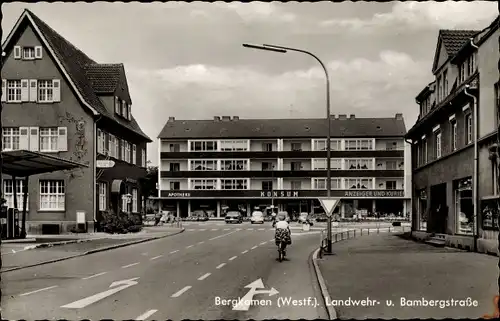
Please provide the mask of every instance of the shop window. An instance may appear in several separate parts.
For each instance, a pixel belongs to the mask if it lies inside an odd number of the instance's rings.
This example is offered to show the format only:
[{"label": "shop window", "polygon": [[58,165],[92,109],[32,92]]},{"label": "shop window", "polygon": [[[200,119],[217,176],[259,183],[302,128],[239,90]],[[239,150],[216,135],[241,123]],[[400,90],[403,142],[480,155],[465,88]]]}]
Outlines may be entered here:
[{"label": "shop window", "polygon": [[418,230],[425,231],[427,230],[427,194],[425,189],[422,189],[417,192],[418,201],[417,202],[417,214],[419,218],[418,219]]},{"label": "shop window", "polygon": [[498,204],[499,198],[493,198],[495,199],[481,200],[481,218],[482,228],[486,230],[499,230],[499,211]]},{"label": "shop window", "polygon": [[473,235],[474,222],[473,205],[472,188],[471,179],[469,178],[458,182],[458,185],[455,191],[455,205],[457,228],[457,233],[460,234]]}]

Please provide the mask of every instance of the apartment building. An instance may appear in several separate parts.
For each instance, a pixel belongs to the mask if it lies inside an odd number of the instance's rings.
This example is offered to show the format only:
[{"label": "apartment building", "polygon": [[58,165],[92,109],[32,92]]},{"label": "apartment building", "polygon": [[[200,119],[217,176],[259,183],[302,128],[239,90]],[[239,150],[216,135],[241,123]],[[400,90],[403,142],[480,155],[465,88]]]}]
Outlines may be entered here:
[{"label": "apartment building", "polygon": [[[415,99],[421,108],[417,123],[408,131],[406,138],[412,142],[413,220],[414,235],[443,234],[448,244],[459,244],[463,247],[473,249],[475,237],[480,251],[496,247],[493,243],[498,237],[498,215],[497,211],[498,191],[498,165],[497,138],[499,94],[498,89],[499,74],[497,65],[499,60],[498,17],[492,24],[483,30],[440,30],[432,70],[435,80],[424,88]],[[474,172],[474,145],[476,131],[478,148],[477,221],[474,212],[473,176]],[[477,115],[473,112],[477,102]]]},{"label": "apartment building", "polygon": [[[158,136],[159,156],[159,200],[163,210],[175,212],[178,216],[185,217],[197,209],[204,209],[215,217],[222,217],[227,209],[239,210],[247,215],[257,208],[265,212],[273,207],[293,213],[322,211],[318,198],[327,196],[326,183],[327,172],[326,153],[327,119],[241,119],[235,116],[216,117],[212,120],[178,120],[171,116]],[[409,209],[410,168],[405,166],[405,157],[408,157],[409,149],[405,150],[404,135],[406,131],[402,114],[397,114],[392,118],[359,118],[345,115],[331,116],[331,156],[332,196],[342,198],[335,212],[342,217],[365,216],[380,214],[404,215]]]},{"label": "apartment building", "polygon": [[[84,164],[89,167],[70,171],[62,171],[30,177],[29,186],[23,186],[23,180],[17,181],[18,206],[22,206],[23,190],[28,189],[27,233],[31,234],[44,233],[64,233],[76,226],[76,219],[83,216],[89,230],[93,229],[95,222],[99,223],[102,212],[110,210],[137,213],[141,211],[141,192],[138,180],[146,174],[146,146],[151,140],[141,129],[133,116],[132,102],[129,93],[123,64],[99,64],[65,39],[29,10],[25,10],[6,39],[2,47],[5,54],[2,71],[2,134],[4,150],[29,150],[45,153]],[[4,177],[3,193],[9,207],[13,207],[13,181],[11,177]]]}]

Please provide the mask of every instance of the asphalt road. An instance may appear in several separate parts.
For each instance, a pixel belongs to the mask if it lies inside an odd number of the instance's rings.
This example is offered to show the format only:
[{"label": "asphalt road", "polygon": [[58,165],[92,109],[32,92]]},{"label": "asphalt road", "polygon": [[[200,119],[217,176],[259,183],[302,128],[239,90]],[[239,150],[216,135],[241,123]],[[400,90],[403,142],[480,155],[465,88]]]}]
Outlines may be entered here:
[{"label": "asphalt road", "polygon": [[[293,229],[293,244],[288,250],[288,261],[276,262],[277,252],[269,222],[262,226],[246,223],[239,225],[209,222],[187,227],[184,233],[162,239],[36,267],[2,273],[2,318],[7,319],[135,319],[139,320],[152,319],[301,319],[326,319],[326,313],[312,268],[309,261],[309,254],[319,245],[319,231],[303,232],[297,229]],[[232,304],[222,300],[236,300],[252,292],[259,292],[253,298],[253,305],[235,311]],[[244,288],[251,283],[264,286],[262,288]],[[282,303],[288,299],[298,300],[285,307]]]}]

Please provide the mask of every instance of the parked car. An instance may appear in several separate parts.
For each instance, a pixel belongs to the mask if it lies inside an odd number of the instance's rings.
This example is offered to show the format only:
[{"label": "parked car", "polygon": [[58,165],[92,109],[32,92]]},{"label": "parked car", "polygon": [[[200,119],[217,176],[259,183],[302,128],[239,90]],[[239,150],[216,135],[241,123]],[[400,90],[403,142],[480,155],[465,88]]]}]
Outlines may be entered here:
[{"label": "parked car", "polygon": [[240,212],[238,211],[228,211],[225,217],[225,221],[227,224],[231,223],[240,224],[243,222],[243,218]]},{"label": "parked car", "polygon": [[327,222],[328,218],[327,218],[326,214],[318,214],[316,217],[316,222]]},{"label": "parked car", "polygon": [[254,211],[252,214],[250,221],[251,221],[251,224],[255,224],[258,223],[263,224],[264,222],[264,214],[262,212],[258,211]]},{"label": "parked car", "polygon": [[191,215],[193,221],[208,221],[208,214],[203,210],[196,210],[192,212]]}]

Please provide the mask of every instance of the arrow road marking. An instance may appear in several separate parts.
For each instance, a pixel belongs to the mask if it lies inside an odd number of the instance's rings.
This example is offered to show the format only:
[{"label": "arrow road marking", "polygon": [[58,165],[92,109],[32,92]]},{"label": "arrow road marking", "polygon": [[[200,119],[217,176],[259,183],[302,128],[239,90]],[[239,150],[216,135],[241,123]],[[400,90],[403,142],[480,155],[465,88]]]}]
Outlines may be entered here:
[{"label": "arrow road marking", "polygon": [[151,310],[147,311],[143,314],[135,318],[135,320],[140,321],[146,320],[148,318],[158,311],[159,310]]},{"label": "arrow road marking", "polygon": [[268,294],[270,297],[279,293],[274,287],[269,290],[257,290],[260,289],[264,289],[264,285],[261,278],[260,278],[244,287],[250,290],[239,300],[238,304],[235,305],[232,310],[239,311],[248,311],[249,308],[252,302],[253,298],[256,294]]},{"label": "arrow road marking", "polygon": [[57,285],[53,286],[44,288],[29,292],[21,294],[20,296],[25,296],[36,293],[47,290],[58,287]]},{"label": "arrow road marking", "polygon": [[78,309],[84,308],[90,305],[106,298],[107,297],[119,292],[130,287],[139,284],[136,280],[140,278],[138,277],[114,282],[108,287],[113,288],[105,291],[83,299],[70,303],[61,307],[61,308]]},{"label": "arrow road marking", "polygon": [[172,295],[171,297],[176,298],[174,297],[178,297],[191,288],[191,286],[187,286],[185,287]]}]

